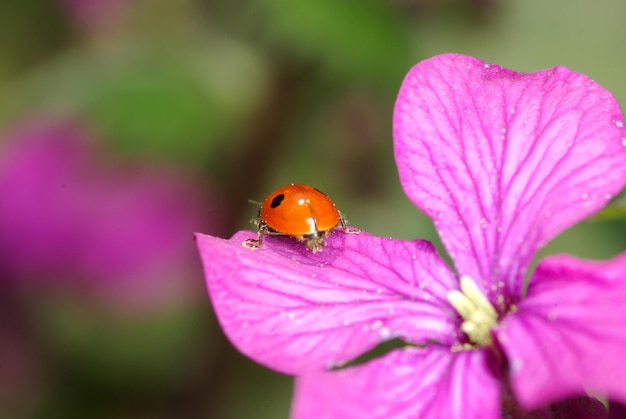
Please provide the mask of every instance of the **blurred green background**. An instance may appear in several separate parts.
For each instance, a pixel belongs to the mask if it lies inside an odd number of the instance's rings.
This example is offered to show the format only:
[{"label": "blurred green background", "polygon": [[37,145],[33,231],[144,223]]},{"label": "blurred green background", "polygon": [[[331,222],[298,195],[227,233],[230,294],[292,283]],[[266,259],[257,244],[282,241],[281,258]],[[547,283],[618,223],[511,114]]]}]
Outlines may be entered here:
[{"label": "blurred green background", "polygon": [[[561,64],[586,74],[610,89],[621,103],[626,102],[626,3],[622,0],[581,1],[498,0],[238,0],[34,0],[23,2],[8,0],[0,3],[0,328],[0,418],[282,418],[288,415],[293,380],[259,367],[236,352],[224,338],[211,311],[192,237],[193,230],[228,237],[240,229],[248,229],[256,210],[247,200],[260,199],[276,187],[293,182],[310,183],[327,192],[355,226],[386,237],[438,239],[430,222],[404,197],[398,182],[392,151],[391,120],[395,96],[405,73],[415,63],[438,53],[461,52],[523,72]],[[542,253],[566,252],[588,257],[608,258],[625,248],[624,222],[618,217],[586,222],[556,238]]]}]

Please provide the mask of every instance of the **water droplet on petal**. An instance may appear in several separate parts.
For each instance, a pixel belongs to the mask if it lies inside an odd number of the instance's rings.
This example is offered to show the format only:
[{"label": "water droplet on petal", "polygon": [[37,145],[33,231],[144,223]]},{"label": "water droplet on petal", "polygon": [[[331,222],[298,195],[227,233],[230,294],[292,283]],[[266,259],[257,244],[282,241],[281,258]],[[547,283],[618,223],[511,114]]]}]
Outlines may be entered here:
[{"label": "water droplet on petal", "polygon": [[581,195],[581,199],[584,200],[588,199],[588,197],[589,197],[587,193],[582,193]]},{"label": "water droplet on petal", "polygon": [[626,146],[626,137],[623,137],[622,140],[622,144],[625,148]]},{"label": "water droplet on petal", "polygon": [[614,125],[619,128],[622,128],[624,125],[622,121],[618,120],[613,120]]},{"label": "water droplet on petal", "polygon": [[518,358],[511,358],[513,359],[509,359],[509,361],[510,371],[513,373],[517,372],[521,370],[524,364],[523,360],[522,360]]},{"label": "water droplet on petal", "polygon": [[381,338],[382,339],[386,340],[392,337],[392,331],[391,329],[387,327],[384,327],[379,330],[379,334]]},{"label": "water droplet on petal", "polygon": [[491,66],[491,64],[487,63],[485,63],[484,66],[485,69],[489,69]]}]

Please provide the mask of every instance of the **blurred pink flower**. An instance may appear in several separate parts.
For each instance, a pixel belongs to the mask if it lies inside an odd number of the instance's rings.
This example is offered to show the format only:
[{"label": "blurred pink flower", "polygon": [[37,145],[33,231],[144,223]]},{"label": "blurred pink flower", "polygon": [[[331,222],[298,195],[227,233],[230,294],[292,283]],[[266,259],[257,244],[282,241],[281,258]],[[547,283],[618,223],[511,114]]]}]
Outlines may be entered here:
[{"label": "blurred pink flower", "polygon": [[[587,390],[626,403],[626,371],[623,352],[626,345],[626,253],[604,262],[582,260],[568,255],[542,259],[524,291],[526,272],[538,249],[565,229],[603,207],[626,183],[626,132],[622,113],[611,93],[584,75],[559,67],[524,75],[468,56],[446,54],[418,63],[408,74],[401,87],[394,114],[394,146],[401,184],[411,201],[432,218],[457,271],[451,269],[428,241],[403,241],[360,234],[332,233],[323,252],[314,254],[290,237],[267,237],[259,251],[242,247],[243,239],[256,237],[252,232],[238,232],[230,241],[197,233],[197,240],[214,309],[227,336],[244,354],[273,369],[297,377],[292,415],[296,418],[468,418],[527,417],[529,410],[546,408],[538,414],[565,417],[606,417],[606,409],[596,400],[585,396]],[[348,362],[395,337],[405,344],[373,360],[345,367]]]},{"label": "blurred pink flower", "polygon": [[198,289],[189,278],[195,277],[194,250],[191,232],[202,225],[217,232],[218,206],[211,211],[202,199],[199,186],[161,167],[135,164],[121,166],[106,162],[85,128],[77,124],[34,121],[6,135],[0,157],[0,246],[0,264],[14,281],[45,280],[61,286],[72,284],[116,303],[135,308],[191,298]]},{"label": "blurred pink flower", "polygon": [[103,29],[110,27],[118,23],[129,10],[133,2],[129,0],[61,0],[62,4],[67,11],[71,19],[80,27],[87,31],[91,31]]}]

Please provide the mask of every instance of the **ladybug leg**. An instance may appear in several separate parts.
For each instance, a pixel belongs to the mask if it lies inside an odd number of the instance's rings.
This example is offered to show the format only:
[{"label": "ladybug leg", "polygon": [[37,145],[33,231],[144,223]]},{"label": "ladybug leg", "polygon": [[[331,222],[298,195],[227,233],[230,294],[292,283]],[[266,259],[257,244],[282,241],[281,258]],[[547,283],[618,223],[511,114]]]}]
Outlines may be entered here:
[{"label": "ladybug leg", "polygon": [[261,223],[257,218],[252,221],[257,224],[257,228],[258,238],[256,239],[247,239],[243,241],[242,245],[247,248],[252,249],[256,249],[260,248],[262,244],[263,236],[270,233],[267,226],[262,222]]},{"label": "ladybug leg", "polygon": [[314,253],[321,252],[324,246],[328,245],[327,244],[324,238],[328,232],[317,232],[317,233],[305,236],[300,239],[306,241],[306,248]]},{"label": "ladybug leg", "polygon": [[339,222],[343,231],[348,234],[360,234],[362,230],[355,227],[352,227],[347,225],[348,221],[347,220],[339,210],[340,220]]}]

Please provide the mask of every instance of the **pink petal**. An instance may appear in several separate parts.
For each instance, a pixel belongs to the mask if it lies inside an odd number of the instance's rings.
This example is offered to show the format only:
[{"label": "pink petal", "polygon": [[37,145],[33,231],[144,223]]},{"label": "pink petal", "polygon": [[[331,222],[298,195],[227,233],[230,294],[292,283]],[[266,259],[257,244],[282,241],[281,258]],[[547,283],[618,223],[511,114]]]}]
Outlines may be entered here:
[{"label": "pink petal", "polygon": [[[588,396],[579,397],[563,400],[555,404],[548,405],[541,409],[530,412],[524,413],[523,417],[529,419],[552,419],[556,418],[571,419],[605,419],[609,417],[607,408],[598,399]],[[510,415],[512,416],[503,415],[503,419],[514,419],[520,416]]]},{"label": "pink petal", "polygon": [[460,274],[472,276],[487,292],[493,287],[503,288],[513,297],[520,296],[525,270],[536,250],[560,232],[599,209],[625,185],[626,177],[626,132],[621,111],[611,93],[587,77],[560,66],[533,73],[519,73],[466,56],[447,54],[422,61],[411,70],[404,81],[397,100],[394,117],[395,151],[401,182],[409,198],[432,218]]},{"label": "pink petal", "polygon": [[517,311],[504,319],[495,334],[509,359],[513,389],[522,405],[532,408],[566,396],[584,394],[585,390],[604,395],[614,400],[626,401],[626,368],[624,352],[626,345],[626,253],[610,261],[598,262],[581,260],[568,256],[551,257],[540,263],[530,283],[527,298],[520,303]]},{"label": "pink petal", "polygon": [[609,404],[609,410],[610,416],[609,414],[610,419],[621,419],[626,417],[626,406],[620,403],[609,401],[608,406]]},{"label": "pink petal", "polygon": [[315,371],[297,378],[292,415],[294,419],[407,418],[500,418],[499,383],[489,371],[487,364],[487,353],[483,351],[467,351],[452,353],[446,347],[430,346],[426,348],[415,347],[398,350],[363,365],[332,372]]},{"label": "pink petal", "polygon": [[352,234],[336,231],[328,238],[328,246],[316,254],[306,250],[304,244],[289,237],[266,237],[261,249],[251,250],[242,246],[242,240],[256,236],[248,231],[237,233],[231,240],[225,240],[200,234],[196,236],[213,305],[223,329],[232,342],[241,352],[270,368],[289,374],[295,374],[312,367],[319,368],[340,364],[357,357],[381,342],[397,337],[416,343],[434,340],[450,343],[457,337],[458,318],[445,298],[448,290],[458,286],[455,277],[430,243],[423,241],[401,241],[376,237],[366,233]]}]

